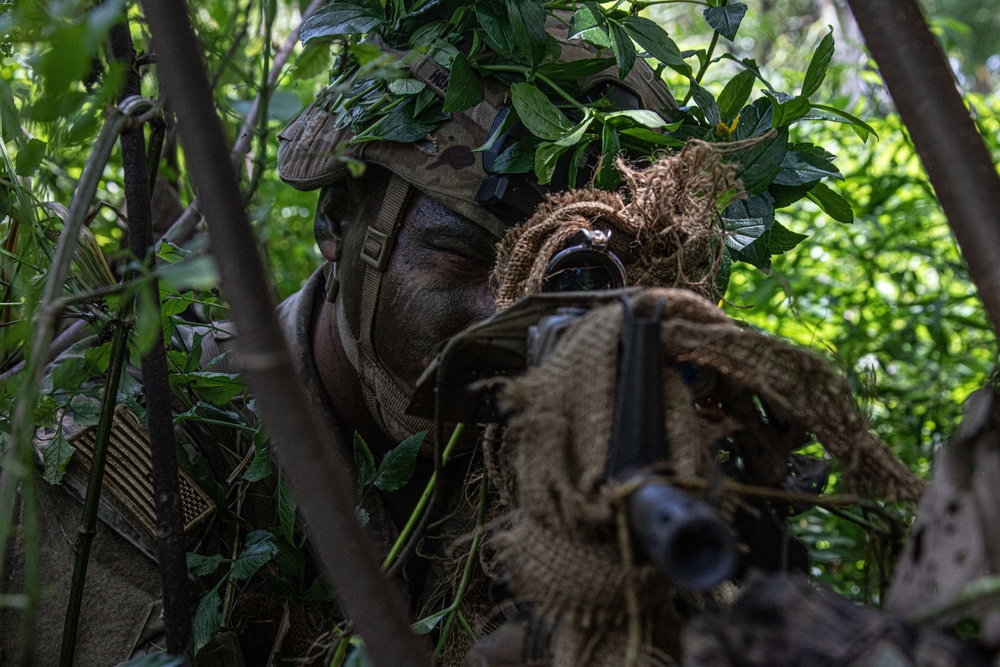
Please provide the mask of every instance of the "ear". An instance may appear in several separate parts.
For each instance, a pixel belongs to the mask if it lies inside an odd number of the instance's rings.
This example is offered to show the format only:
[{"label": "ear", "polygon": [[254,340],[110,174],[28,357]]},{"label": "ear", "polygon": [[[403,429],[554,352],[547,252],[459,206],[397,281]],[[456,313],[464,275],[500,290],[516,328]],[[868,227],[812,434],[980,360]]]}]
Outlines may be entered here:
[{"label": "ear", "polygon": [[324,258],[331,262],[339,261],[342,253],[343,227],[351,208],[351,201],[348,189],[343,181],[338,184],[326,187],[321,190],[314,220],[314,236],[320,251]]}]

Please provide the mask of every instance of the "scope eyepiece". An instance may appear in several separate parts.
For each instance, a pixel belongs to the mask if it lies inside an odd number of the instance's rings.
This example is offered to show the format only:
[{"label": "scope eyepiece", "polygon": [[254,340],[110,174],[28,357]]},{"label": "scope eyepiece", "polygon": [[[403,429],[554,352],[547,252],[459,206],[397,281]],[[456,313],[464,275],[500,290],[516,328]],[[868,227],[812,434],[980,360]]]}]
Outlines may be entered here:
[{"label": "scope eyepiece", "polygon": [[583,228],[571,237],[564,248],[551,259],[545,269],[541,288],[542,293],[618,289],[626,286],[627,278],[623,264],[619,259],[608,247],[611,235],[611,230],[590,230]]}]

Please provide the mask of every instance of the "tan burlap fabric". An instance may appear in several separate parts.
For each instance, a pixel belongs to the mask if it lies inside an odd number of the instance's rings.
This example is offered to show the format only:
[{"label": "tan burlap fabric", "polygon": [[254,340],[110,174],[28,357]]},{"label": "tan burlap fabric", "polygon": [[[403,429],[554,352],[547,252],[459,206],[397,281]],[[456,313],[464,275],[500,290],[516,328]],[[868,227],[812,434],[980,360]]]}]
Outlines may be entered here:
[{"label": "tan burlap fabric", "polygon": [[638,171],[619,160],[625,184],[624,192],[618,193],[581,189],[551,197],[532,218],[510,231],[500,245],[494,277],[494,285],[498,309],[504,309],[526,295],[539,292],[545,267],[549,259],[581,228],[612,230],[610,248],[624,262],[630,285],[684,287],[713,298],[717,296],[714,278],[721,259],[723,231],[717,209],[719,197],[728,191],[739,197],[743,190],[734,176],[734,165],[720,161],[718,151],[710,144],[693,140],[680,152]]},{"label": "tan burlap fabric", "polygon": [[[594,352],[616,350],[623,316],[621,303],[592,310],[569,330],[548,362],[507,383],[503,397],[514,413],[504,438],[493,438],[486,451],[491,476],[512,503],[506,529],[493,540],[514,593],[533,602],[552,624],[555,665],[623,665],[630,633],[639,640],[636,665],[666,664],[675,655],[684,614],[676,609],[680,599],[660,571],[651,565],[630,566],[615,530],[624,490],[605,479],[614,404],[617,355]],[[663,288],[644,291],[632,299],[636,312],[649,314],[659,299],[666,303],[662,327],[664,393],[668,397],[665,424],[672,455],[663,472],[680,483],[708,479],[715,444],[724,436],[736,442],[749,426],[732,417],[722,419],[698,409],[676,366],[690,360],[731,379],[802,429],[815,434],[828,452],[842,460],[847,487],[866,496],[890,499],[915,499],[924,485],[881,443],[870,434],[845,381],[825,362],[784,342],[735,325],[714,304],[689,291]],[[638,602],[638,617],[628,614],[627,596],[631,593]]]}]

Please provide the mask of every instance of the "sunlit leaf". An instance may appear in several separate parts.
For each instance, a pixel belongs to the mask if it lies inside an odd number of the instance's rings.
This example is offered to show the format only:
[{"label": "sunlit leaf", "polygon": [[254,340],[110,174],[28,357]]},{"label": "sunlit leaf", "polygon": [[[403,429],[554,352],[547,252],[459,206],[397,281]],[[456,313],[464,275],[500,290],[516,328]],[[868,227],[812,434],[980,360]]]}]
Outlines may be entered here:
[{"label": "sunlit leaf", "polygon": [[827,70],[834,54],[835,47],[832,26],[829,32],[823,37],[814,54],[808,67],[800,96],[807,98],[817,91],[825,78]]},{"label": "sunlit leaf", "polygon": [[842,223],[851,224],[854,222],[854,213],[849,202],[839,194],[820,182],[812,189],[808,195],[809,199],[816,203],[825,213],[835,220]]},{"label": "sunlit leaf", "polygon": [[385,11],[378,2],[371,0],[359,0],[358,4],[349,2],[334,2],[319,9],[307,20],[303,23],[300,33],[300,42],[305,43],[314,38],[366,33],[385,23]]}]

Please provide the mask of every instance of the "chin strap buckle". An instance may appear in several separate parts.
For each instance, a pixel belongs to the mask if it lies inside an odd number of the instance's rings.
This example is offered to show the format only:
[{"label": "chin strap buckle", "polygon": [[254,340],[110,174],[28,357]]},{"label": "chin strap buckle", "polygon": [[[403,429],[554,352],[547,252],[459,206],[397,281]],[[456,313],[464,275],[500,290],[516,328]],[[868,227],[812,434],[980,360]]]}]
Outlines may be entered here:
[{"label": "chin strap buckle", "polygon": [[367,229],[366,236],[360,254],[362,261],[378,271],[383,271],[388,263],[394,240],[394,234],[381,231],[371,224]]}]

